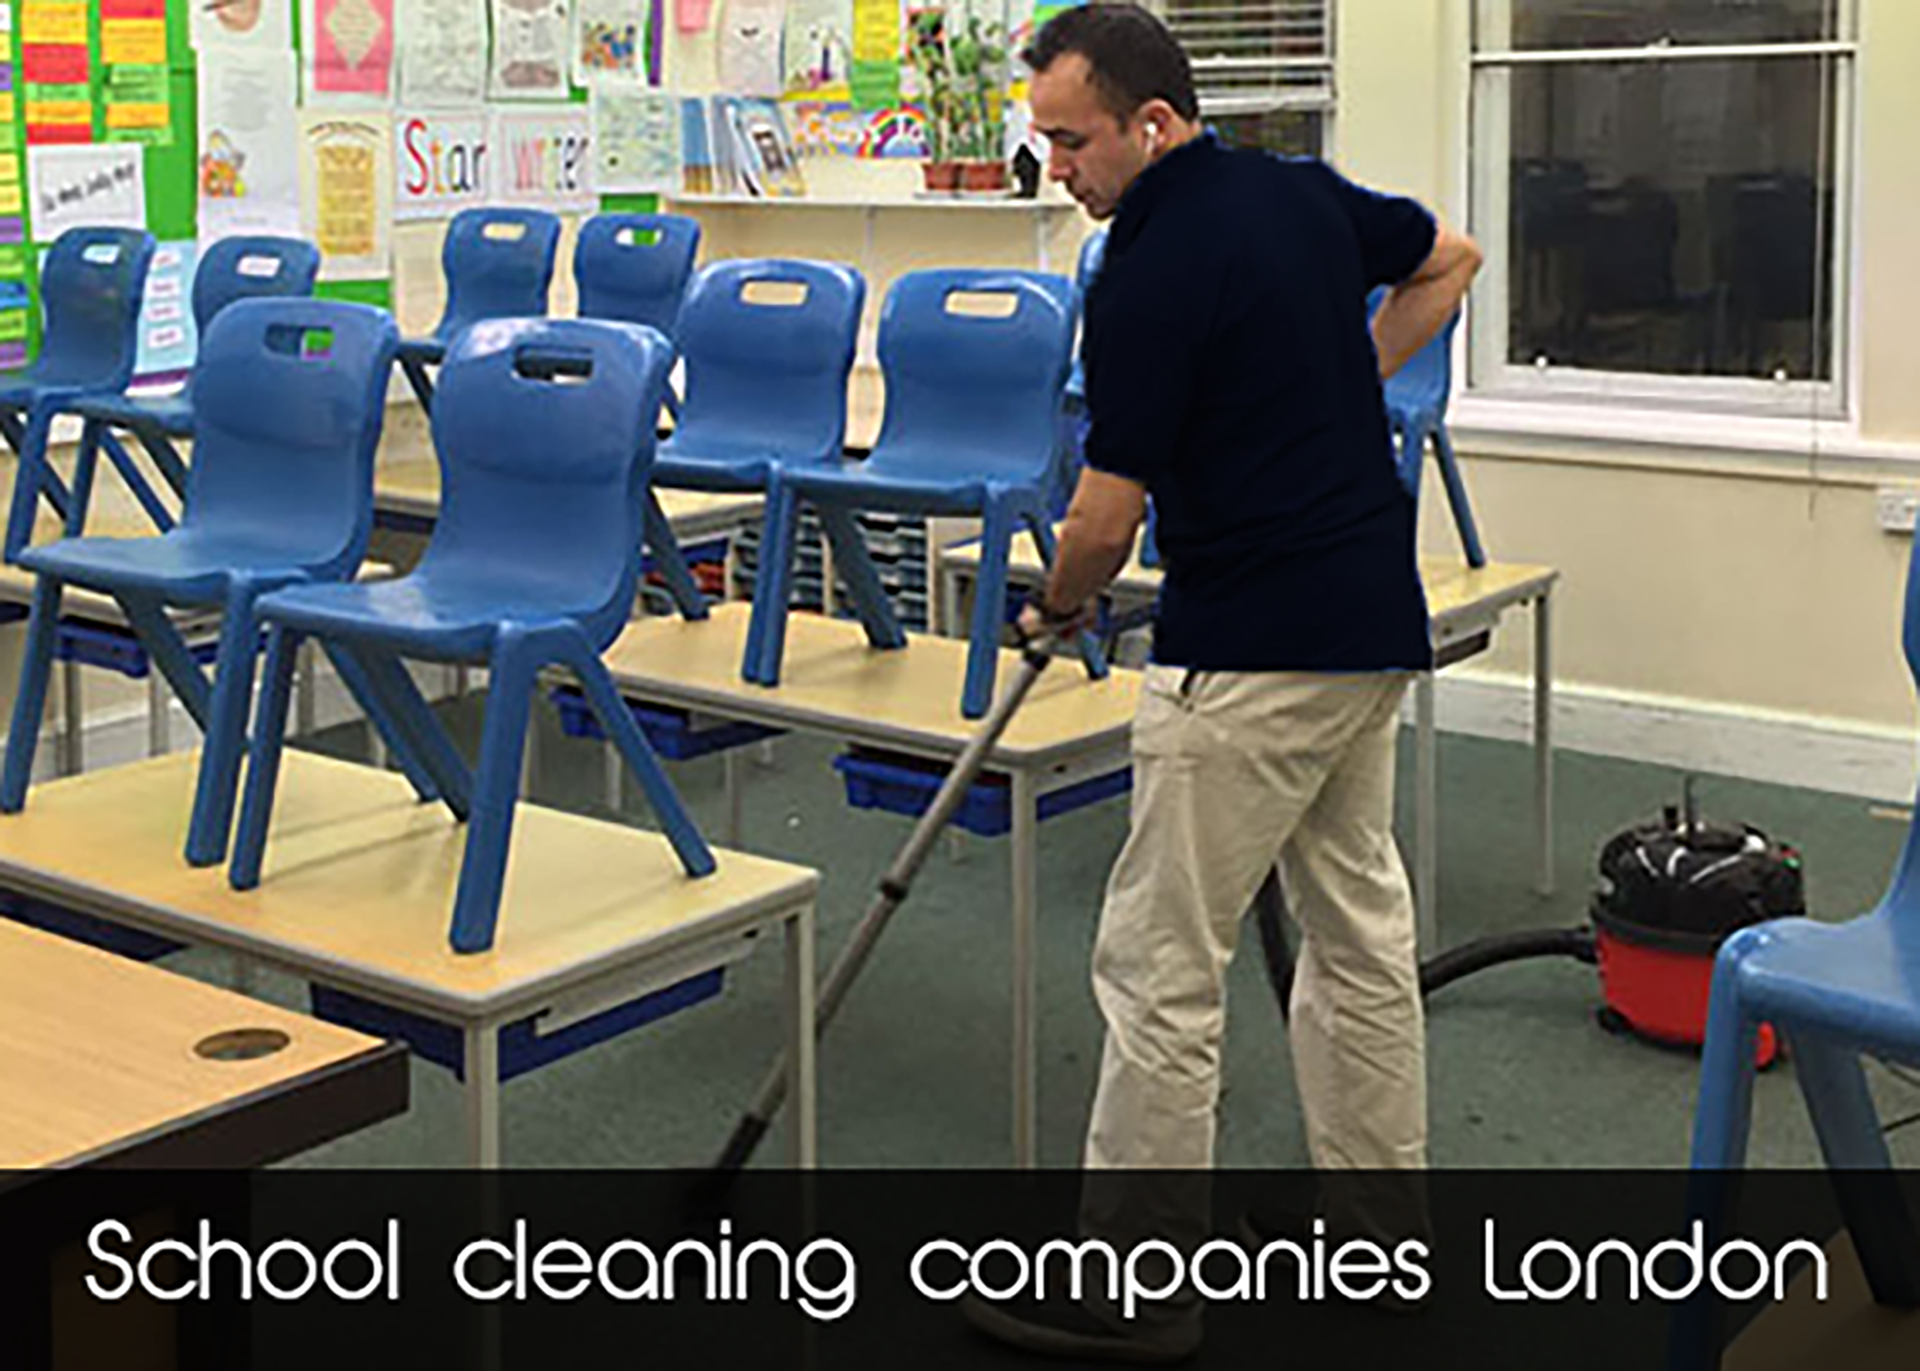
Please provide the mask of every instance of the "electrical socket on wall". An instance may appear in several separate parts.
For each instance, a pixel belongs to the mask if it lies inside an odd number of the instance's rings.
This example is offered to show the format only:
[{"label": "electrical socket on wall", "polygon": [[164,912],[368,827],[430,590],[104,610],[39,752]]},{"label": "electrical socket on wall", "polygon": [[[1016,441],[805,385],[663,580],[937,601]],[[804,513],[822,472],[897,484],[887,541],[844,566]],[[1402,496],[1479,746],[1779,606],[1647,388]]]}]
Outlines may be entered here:
[{"label": "electrical socket on wall", "polygon": [[1888,486],[1879,488],[1876,493],[1876,516],[1878,525],[1882,530],[1892,533],[1914,533],[1916,526],[1916,520],[1920,515],[1920,487]]}]

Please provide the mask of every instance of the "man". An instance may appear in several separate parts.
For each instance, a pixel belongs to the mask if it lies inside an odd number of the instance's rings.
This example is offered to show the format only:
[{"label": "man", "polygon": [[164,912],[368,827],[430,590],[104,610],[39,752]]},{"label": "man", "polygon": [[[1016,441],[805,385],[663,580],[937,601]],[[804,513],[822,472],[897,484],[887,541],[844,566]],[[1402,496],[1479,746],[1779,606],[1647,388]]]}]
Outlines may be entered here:
[{"label": "man", "polygon": [[[1099,1182],[1123,1169],[1205,1172],[1212,1162],[1226,974],[1249,903],[1276,862],[1302,935],[1289,1029],[1315,1169],[1418,1170],[1426,1165],[1425,1061],[1411,897],[1391,831],[1396,715],[1409,674],[1430,668],[1429,622],[1417,568],[1415,506],[1397,477],[1380,383],[1433,338],[1459,307],[1482,260],[1476,247],[1412,201],[1361,190],[1321,163],[1226,148],[1202,128],[1187,57],[1157,18],[1132,4],[1090,4],[1052,20],[1028,48],[1033,125],[1050,143],[1048,171],[1096,219],[1112,219],[1103,267],[1085,302],[1086,466],[1065,520],[1050,581],[1022,621],[1029,634],[1072,630],[1131,553],[1151,494],[1166,573],[1133,741],[1134,789],[1130,835],[1111,875],[1094,958],[1094,987],[1108,1029],[1087,1142],[1083,1227],[1119,1245],[1158,1236],[1190,1250],[1203,1237],[1204,1191],[1181,1202]],[[1198,1301],[1187,1299],[1133,1323],[1073,1304],[970,1309],[985,1330],[1038,1351],[1152,1360],[1181,1357],[1199,1341]],[[1390,287],[1369,329],[1368,293]]]}]

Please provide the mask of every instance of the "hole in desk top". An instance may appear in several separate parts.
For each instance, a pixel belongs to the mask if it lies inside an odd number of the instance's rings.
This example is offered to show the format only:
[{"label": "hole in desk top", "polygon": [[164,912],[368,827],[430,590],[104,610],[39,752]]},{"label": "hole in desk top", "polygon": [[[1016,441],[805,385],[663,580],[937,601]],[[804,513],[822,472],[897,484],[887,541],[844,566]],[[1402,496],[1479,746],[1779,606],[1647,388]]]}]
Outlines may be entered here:
[{"label": "hole in desk top", "polygon": [[517,241],[525,236],[527,230],[526,225],[515,222],[503,222],[497,221],[486,224],[481,231],[487,240],[502,241]]},{"label": "hole in desk top", "polygon": [[1018,310],[1019,298],[1013,292],[993,291],[972,291],[956,290],[948,294],[945,301],[946,313],[976,318],[1003,319],[1011,317]]},{"label": "hole in desk top", "polygon": [[621,247],[655,247],[663,240],[663,235],[659,229],[644,229],[629,226],[616,230],[614,242]]},{"label": "hole in desk top", "polygon": [[753,280],[744,284],[739,297],[744,303],[755,306],[796,307],[805,303],[809,293],[808,283],[798,281],[771,280]]},{"label": "hole in desk top", "polygon": [[244,1028],[216,1033],[195,1044],[194,1054],[209,1060],[234,1062],[254,1060],[275,1054],[291,1045],[291,1037],[282,1030],[262,1028]]}]

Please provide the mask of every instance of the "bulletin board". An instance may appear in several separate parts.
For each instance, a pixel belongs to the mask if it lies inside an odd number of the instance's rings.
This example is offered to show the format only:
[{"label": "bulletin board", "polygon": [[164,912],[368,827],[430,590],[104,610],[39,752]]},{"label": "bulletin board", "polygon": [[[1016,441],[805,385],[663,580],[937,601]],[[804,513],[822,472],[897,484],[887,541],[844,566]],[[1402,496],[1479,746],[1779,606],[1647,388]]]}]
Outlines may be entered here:
[{"label": "bulletin board", "polygon": [[[200,244],[230,232],[269,231],[308,237],[324,249],[319,295],[392,308],[391,237],[395,220],[449,217],[465,203],[523,202],[579,211],[654,209],[653,194],[593,193],[586,149],[588,88],[612,80],[640,90],[660,78],[661,0],[303,0],[174,0],[0,0],[0,245],[0,370],[17,369],[38,352],[38,260],[62,229],[81,222],[146,227],[159,243],[141,326],[140,378],[176,378],[193,364],[189,287]],[[433,70],[395,51],[397,9],[472,5],[492,35],[485,84],[465,106],[426,86]],[[247,160],[241,137],[230,147],[202,122],[264,116],[281,123],[292,113],[296,155]],[[472,147],[483,141],[519,174],[510,184],[461,180],[462,135]],[[514,42],[552,43],[554,19],[563,25],[560,68],[511,60]],[[532,93],[514,84],[543,79],[551,88]],[[423,180],[435,194],[408,195]]]}]

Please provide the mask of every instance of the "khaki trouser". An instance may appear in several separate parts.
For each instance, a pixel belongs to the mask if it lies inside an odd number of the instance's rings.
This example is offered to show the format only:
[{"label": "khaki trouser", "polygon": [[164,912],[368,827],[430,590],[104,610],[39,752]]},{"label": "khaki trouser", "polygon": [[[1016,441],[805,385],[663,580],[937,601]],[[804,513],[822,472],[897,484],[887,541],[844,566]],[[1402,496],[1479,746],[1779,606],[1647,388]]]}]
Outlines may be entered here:
[{"label": "khaki trouser", "polygon": [[[1150,666],[1134,728],[1131,832],[1109,880],[1092,975],[1108,1031],[1086,1148],[1087,1168],[1210,1168],[1213,1156],[1227,975],[1249,904],[1277,861],[1288,903],[1302,930],[1288,1027],[1313,1163],[1318,1170],[1420,1168],[1426,1165],[1426,1098],[1423,1021],[1410,890],[1391,830],[1397,711],[1409,677],[1397,674],[1216,673]],[[1118,1240],[1149,1235],[1175,1240],[1181,1214],[1139,1210],[1192,1206],[1172,1188],[1155,1200],[1135,1186],[1107,1192],[1091,1177],[1083,1217],[1088,1229]]]}]

